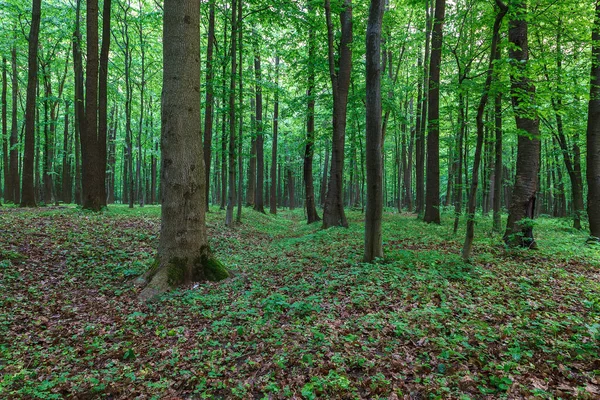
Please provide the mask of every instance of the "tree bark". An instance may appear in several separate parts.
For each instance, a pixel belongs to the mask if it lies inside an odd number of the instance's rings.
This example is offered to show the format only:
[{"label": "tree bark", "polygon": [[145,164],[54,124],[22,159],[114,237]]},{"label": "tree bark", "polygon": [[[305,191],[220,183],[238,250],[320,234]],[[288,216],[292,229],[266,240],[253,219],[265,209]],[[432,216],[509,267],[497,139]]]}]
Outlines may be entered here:
[{"label": "tree bark", "polygon": [[365,220],[365,247],[363,261],[372,262],[377,258],[383,258],[382,231],[383,198],[382,185],[383,164],[382,153],[382,146],[383,142],[382,131],[381,77],[381,39],[382,21],[384,9],[384,0],[371,0],[366,37],[366,131],[367,197]]},{"label": "tree bark", "polygon": [[25,121],[25,147],[24,147],[22,184],[21,207],[36,207],[34,187],[34,161],[35,139],[36,90],[38,81],[38,44],[41,15],[41,0],[33,0],[32,5],[32,15],[31,24],[28,41],[29,41],[28,62],[28,79],[26,100]]},{"label": "tree bark", "polygon": [[352,65],[352,0],[344,0],[343,7],[340,14],[341,32],[339,47],[339,63],[336,73],[336,67],[334,51],[334,35],[331,11],[330,0],[325,0],[325,7],[328,35],[328,61],[333,93],[333,134],[331,168],[323,216],[323,228],[338,226],[349,227],[344,211],[343,194],[343,179],[344,157],[345,134],[348,96]]},{"label": "tree bark", "polygon": [[587,172],[586,176],[588,185],[588,214],[590,229],[591,241],[600,242],[600,1],[596,0],[594,25],[592,36],[592,60],[590,94],[588,109],[587,140]]},{"label": "tree bark", "polygon": [[440,72],[442,53],[443,26],[445,14],[445,0],[436,0],[431,49],[431,54],[429,74],[428,117],[427,159],[426,193],[424,222],[440,224],[440,181],[439,154],[439,114]]},{"label": "tree bark", "polygon": [[2,140],[3,168],[4,188],[3,192],[5,202],[8,198],[9,194],[12,190],[10,180],[8,150],[9,139],[7,129],[7,61],[5,57],[2,57],[2,88],[1,97],[2,109],[1,113],[2,125]]},{"label": "tree bark", "polygon": [[200,133],[200,87],[199,2],[194,0],[164,0],[163,43],[163,82],[161,148],[163,159],[161,170],[162,194],[162,209],[160,238],[156,266],[150,282],[140,294],[140,299],[147,300],[174,286],[196,281],[224,279],[229,275],[221,263],[215,260],[208,245],[205,221],[205,175],[202,144]]},{"label": "tree bark", "polygon": [[533,235],[533,226],[532,221],[534,217],[540,160],[539,120],[535,108],[535,87],[526,76],[526,69],[529,57],[528,48],[528,31],[526,3],[524,1],[514,2],[509,31],[509,40],[511,44],[509,55],[512,61],[511,80],[511,96],[517,126],[519,133],[517,149],[517,160],[516,177],[509,210],[509,216],[504,238],[507,245],[535,248],[536,244]]}]

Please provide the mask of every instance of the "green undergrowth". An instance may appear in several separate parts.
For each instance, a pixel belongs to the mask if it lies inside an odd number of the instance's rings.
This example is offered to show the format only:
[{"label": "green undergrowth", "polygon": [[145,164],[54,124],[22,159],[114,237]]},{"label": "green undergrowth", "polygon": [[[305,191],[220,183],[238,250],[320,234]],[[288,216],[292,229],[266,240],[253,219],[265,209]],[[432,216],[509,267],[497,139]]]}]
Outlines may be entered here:
[{"label": "green undergrowth", "polygon": [[350,228],[321,229],[320,224],[306,225],[302,210],[281,211],[275,216],[244,209],[243,223],[230,229],[224,226],[224,212],[214,208],[206,215],[211,248],[217,259],[235,274],[223,282],[202,283],[168,293],[158,302],[139,304],[134,279],[152,266],[159,237],[160,208],[112,206],[99,215],[71,208],[30,210],[10,209],[0,215],[0,325],[0,398],[258,398],[520,398],[599,398],[600,386],[600,247],[586,245],[587,234],[571,229],[569,220],[539,218],[534,229],[539,249],[534,251],[505,249],[500,235],[491,232],[491,218],[478,216],[473,261],[465,265],[459,256],[464,232],[452,235],[452,213],[444,214],[441,226],[423,224],[412,214],[385,213],[383,226],[385,258],[369,265],[362,263],[363,214],[349,210]]}]

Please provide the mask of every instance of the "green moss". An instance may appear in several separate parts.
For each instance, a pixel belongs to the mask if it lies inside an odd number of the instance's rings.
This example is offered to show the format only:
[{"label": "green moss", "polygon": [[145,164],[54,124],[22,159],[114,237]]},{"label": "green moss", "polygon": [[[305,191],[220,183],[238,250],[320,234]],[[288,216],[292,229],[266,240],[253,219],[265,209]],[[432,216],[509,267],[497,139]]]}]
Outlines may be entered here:
[{"label": "green moss", "polygon": [[213,256],[209,252],[205,252],[196,262],[195,267],[199,269],[203,274],[205,279],[209,281],[220,281],[225,279],[229,277],[230,275],[223,263],[222,263]]},{"label": "green moss", "polygon": [[185,281],[185,274],[187,262],[187,258],[179,258],[175,257],[170,259],[167,267],[167,281],[170,286],[177,286]]}]

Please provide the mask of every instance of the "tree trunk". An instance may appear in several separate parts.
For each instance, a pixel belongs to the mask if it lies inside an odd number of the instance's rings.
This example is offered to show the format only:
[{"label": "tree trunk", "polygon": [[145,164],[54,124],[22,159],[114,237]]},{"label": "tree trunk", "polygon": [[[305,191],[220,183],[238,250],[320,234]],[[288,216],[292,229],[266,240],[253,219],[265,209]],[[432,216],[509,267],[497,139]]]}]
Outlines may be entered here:
[{"label": "tree trunk", "polygon": [[429,74],[428,118],[427,157],[426,196],[424,222],[440,224],[440,189],[439,150],[439,112],[440,72],[442,53],[442,48],[443,26],[445,14],[445,0],[436,0],[435,9],[431,48],[431,54]]},{"label": "tree trunk", "polygon": [[205,223],[205,173],[201,138],[198,133],[200,129],[200,98],[199,23],[199,2],[192,0],[165,0],[164,5],[162,127],[161,149],[163,157],[161,171],[162,193],[162,210],[160,240],[155,271],[151,271],[152,279],[140,294],[141,300],[147,300],[174,286],[195,281],[224,279],[229,275],[221,263],[214,259],[209,248]]},{"label": "tree trunk", "polygon": [[509,214],[504,239],[508,245],[535,248],[532,219],[534,218],[540,161],[539,119],[535,110],[535,87],[526,76],[526,68],[529,56],[528,51],[528,35],[527,12],[525,2],[521,1],[514,4],[509,30],[509,40],[511,44],[510,57],[512,61],[511,84],[511,95],[517,128],[520,133],[518,138],[516,178],[509,209]]},{"label": "tree trunk", "polygon": [[383,142],[382,131],[381,76],[381,66],[380,57],[382,20],[384,8],[384,0],[371,0],[367,29],[366,42],[366,131],[367,197],[365,220],[365,249],[363,258],[365,262],[372,262],[377,258],[383,258],[382,231],[383,198],[382,187],[382,174],[383,170],[382,155],[382,146]]},{"label": "tree trunk", "polygon": [[248,176],[246,198],[246,205],[254,207],[255,201],[256,179],[256,118],[255,114],[256,106],[255,99],[253,96],[250,100],[251,118],[251,132],[250,155],[248,171]]},{"label": "tree trunk", "polygon": [[279,56],[276,56],[275,63],[275,67],[276,81],[275,86],[273,124],[272,152],[271,163],[271,174],[270,197],[270,214],[277,214],[276,182],[277,162],[278,119],[279,117],[279,95],[278,91],[279,79]]},{"label": "tree trunk", "polygon": [[239,124],[238,147],[238,176],[237,209],[236,222],[241,224],[242,218],[242,205],[243,171],[242,155],[243,145],[243,65],[243,34],[242,30],[243,24],[243,2],[240,0],[238,3],[238,21],[237,25],[238,33],[239,60],[238,63],[239,69],[238,73],[239,85],[239,101],[238,105],[239,109]]},{"label": "tree trunk", "polygon": [[588,109],[587,140],[587,169],[588,197],[588,215],[590,226],[591,241],[600,242],[600,1],[598,0],[596,2],[594,25],[592,36],[592,64],[591,75],[590,98]]},{"label": "tree trunk", "polygon": [[344,156],[345,134],[348,96],[352,65],[352,0],[344,0],[344,4],[340,14],[341,32],[339,47],[339,62],[337,70],[336,67],[334,48],[334,34],[331,13],[330,0],[325,0],[325,5],[328,33],[328,60],[333,92],[333,131],[331,168],[323,217],[323,228],[338,226],[349,227],[344,211],[343,194],[343,178]]},{"label": "tree trunk", "polygon": [[2,123],[2,138],[3,170],[4,188],[3,192],[5,202],[8,198],[9,194],[12,190],[10,182],[8,148],[9,148],[8,144],[9,140],[7,132],[7,71],[6,73],[7,65],[7,61],[5,57],[2,57],[2,90],[1,97],[2,109],[1,113]]},{"label": "tree trunk", "polygon": [[[503,152],[502,129],[502,94],[498,91],[495,96],[494,114],[495,118],[495,144],[494,148],[495,152],[495,159],[494,164],[495,168],[494,175],[494,190],[493,213],[493,231],[500,232],[501,228],[501,203],[503,184]],[[498,46],[495,58],[500,59],[500,51]]]},{"label": "tree trunk", "polygon": [[477,137],[473,171],[467,209],[467,220],[466,235],[462,253],[462,257],[464,261],[468,261],[471,255],[474,236],[474,231],[477,191],[479,175],[478,174],[481,161],[483,144],[485,136],[484,127],[484,120],[483,120],[491,86],[494,75],[494,63],[498,54],[496,50],[500,39],[500,28],[502,21],[509,9],[498,1],[498,4],[500,9],[494,21],[490,56],[484,90],[478,106],[476,119],[477,131]]},{"label": "tree trunk", "polygon": [[25,121],[25,142],[23,164],[21,207],[36,207],[34,187],[34,161],[35,139],[36,90],[38,82],[38,44],[41,15],[41,0],[33,0],[32,5],[32,14],[31,25],[29,34],[28,69],[28,79],[26,100]]},{"label": "tree trunk", "polygon": [[263,122],[263,101],[262,94],[261,61],[258,42],[259,39],[255,33],[254,38],[254,63],[256,83],[255,93],[256,97],[256,178],[255,197],[254,210],[265,214],[264,205],[264,145]]},{"label": "tree trunk", "polygon": [[11,85],[11,98],[12,103],[10,145],[10,158],[9,162],[11,189],[11,192],[8,198],[10,200],[15,204],[19,204],[21,192],[20,189],[19,162],[18,142],[18,111],[18,81],[17,64],[16,45],[13,44],[11,52],[11,66],[12,70]]},{"label": "tree trunk", "polygon": [[229,163],[228,167],[229,177],[229,183],[227,205],[225,226],[233,226],[233,216],[234,206],[237,199],[236,190],[236,186],[237,182],[235,178],[236,170],[236,95],[237,49],[237,7],[236,0],[232,0],[231,27],[231,47],[230,51],[231,57],[231,71],[229,93],[229,122],[230,126],[229,147]]},{"label": "tree trunk", "polygon": [[211,163],[211,156],[213,120],[214,100],[214,84],[213,86],[214,74],[213,57],[215,37],[215,0],[211,0],[209,4],[209,14],[208,37],[206,67],[206,90],[204,128],[204,135],[203,148],[205,167],[206,172],[205,176],[206,182],[206,197],[205,201],[207,210],[209,209],[210,179]]}]

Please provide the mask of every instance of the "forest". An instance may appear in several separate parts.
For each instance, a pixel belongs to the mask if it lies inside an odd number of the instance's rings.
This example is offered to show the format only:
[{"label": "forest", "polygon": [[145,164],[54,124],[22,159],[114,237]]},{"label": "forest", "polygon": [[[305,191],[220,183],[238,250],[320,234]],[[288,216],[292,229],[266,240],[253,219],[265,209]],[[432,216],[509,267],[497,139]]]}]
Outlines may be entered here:
[{"label": "forest", "polygon": [[0,208],[0,398],[49,399],[276,399],[441,399],[600,398],[600,0],[159,0],[0,0],[1,113]]}]

